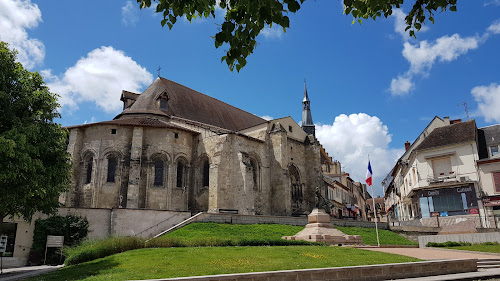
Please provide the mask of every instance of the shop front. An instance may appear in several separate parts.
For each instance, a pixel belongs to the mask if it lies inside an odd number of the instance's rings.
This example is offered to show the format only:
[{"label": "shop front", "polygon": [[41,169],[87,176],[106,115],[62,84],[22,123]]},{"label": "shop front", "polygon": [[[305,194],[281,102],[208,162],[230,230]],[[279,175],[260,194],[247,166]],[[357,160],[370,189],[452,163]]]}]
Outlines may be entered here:
[{"label": "shop front", "polygon": [[416,193],[420,209],[421,218],[436,217],[434,216],[444,217],[460,215],[479,215],[479,211],[475,188],[473,184],[468,184],[468,185],[429,189],[418,190]]},{"label": "shop front", "polygon": [[492,213],[494,218],[495,226],[496,228],[500,228],[500,196],[492,196],[490,197],[484,197],[483,200],[483,206],[488,209],[490,210],[490,214]]}]

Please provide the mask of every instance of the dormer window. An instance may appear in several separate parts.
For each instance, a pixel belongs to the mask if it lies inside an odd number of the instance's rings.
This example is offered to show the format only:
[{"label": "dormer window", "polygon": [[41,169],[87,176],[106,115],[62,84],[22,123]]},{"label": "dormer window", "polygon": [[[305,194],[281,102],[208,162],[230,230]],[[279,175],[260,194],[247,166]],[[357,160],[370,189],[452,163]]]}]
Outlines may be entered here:
[{"label": "dormer window", "polygon": [[163,92],[158,98],[158,106],[160,110],[166,112],[168,108],[168,100],[169,98],[167,93],[165,92]]},{"label": "dormer window", "polygon": [[491,155],[492,157],[495,156],[499,155],[499,146],[497,145],[495,146],[491,146],[490,149]]},{"label": "dormer window", "polygon": [[167,99],[163,98],[161,98],[160,101],[160,110],[165,111],[167,110]]}]

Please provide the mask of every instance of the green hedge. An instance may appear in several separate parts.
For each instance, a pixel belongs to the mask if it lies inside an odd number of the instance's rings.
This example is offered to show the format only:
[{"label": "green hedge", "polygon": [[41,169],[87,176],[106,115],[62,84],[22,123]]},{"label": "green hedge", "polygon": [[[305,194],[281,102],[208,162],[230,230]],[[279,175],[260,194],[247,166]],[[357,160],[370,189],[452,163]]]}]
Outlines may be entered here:
[{"label": "green hedge", "polygon": [[449,247],[466,246],[470,246],[473,244],[466,242],[460,242],[449,241],[441,243],[433,242],[428,242],[426,245],[426,247]]}]

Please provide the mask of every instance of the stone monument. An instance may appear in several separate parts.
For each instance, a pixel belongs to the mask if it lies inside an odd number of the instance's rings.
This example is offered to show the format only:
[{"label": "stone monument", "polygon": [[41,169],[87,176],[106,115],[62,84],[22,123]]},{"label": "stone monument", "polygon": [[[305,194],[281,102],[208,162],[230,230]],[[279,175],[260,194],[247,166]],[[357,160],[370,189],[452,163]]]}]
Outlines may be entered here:
[{"label": "stone monument", "polygon": [[284,236],[283,239],[290,240],[301,240],[313,242],[323,242],[331,244],[362,244],[363,242],[360,235],[347,235],[339,230],[335,229],[330,220],[330,215],[325,212],[321,207],[321,202],[327,202],[321,195],[318,188],[316,188],[316,206],[308,216],[308,223],[305,228],[305,229],[293,236]]}]

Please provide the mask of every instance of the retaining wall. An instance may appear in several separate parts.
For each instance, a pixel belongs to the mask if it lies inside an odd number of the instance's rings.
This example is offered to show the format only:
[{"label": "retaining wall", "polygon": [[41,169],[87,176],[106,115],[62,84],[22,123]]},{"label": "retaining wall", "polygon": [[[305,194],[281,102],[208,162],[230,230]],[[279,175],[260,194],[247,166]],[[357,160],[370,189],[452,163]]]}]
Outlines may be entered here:
[{"label": "retaining wall", "polygon": [[401,221],[398,222],[399,226],[425,227],[431,227],[431,228],[447,226],[456,224],[463,221],[470,221],[474,222],[476,228],[482,228],[484,227],[481,222],[479,215],[456,215],[458,216],[440,217],[436,217],[422,218],[413,220]]},{"label": "retaining wall", "polygon": [[232,281],[236,280],[261,281],[277,280],[278,281],[298,280],[321,281],[348,280],[365,281],[386,280],[404,278],[412,278],[448,274],[460,273],[477,271],[477,259],[462,259],[460,260],[426,261],[422,262],[392,264],[359,266],[330,268],[293,270],[251,273],[230,274],[179,278],[157,279],[155,280],[176,281]]},{"label": "retaining wall", "polygon": [[461,234],[439,235],[431,235],[419,236],[418,239],[419,247],[424,247],[429,242],[443,243],[448,241],[461,242],[477,243],[490,242],[500,242],[500,232],[488,232],[486,233],[479,233]]}]

